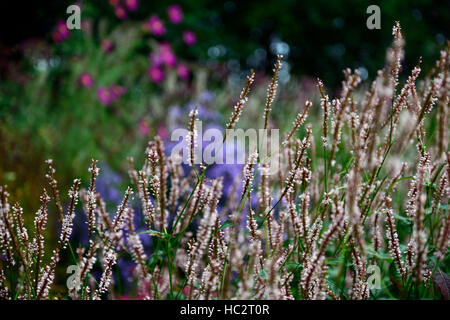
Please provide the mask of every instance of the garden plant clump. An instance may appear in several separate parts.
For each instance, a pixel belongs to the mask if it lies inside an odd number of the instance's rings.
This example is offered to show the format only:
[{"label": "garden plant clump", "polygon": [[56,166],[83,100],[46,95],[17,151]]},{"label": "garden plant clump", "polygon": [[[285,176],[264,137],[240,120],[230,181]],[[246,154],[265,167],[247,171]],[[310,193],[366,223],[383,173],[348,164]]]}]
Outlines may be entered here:
[{"label": "garden plant clump", "polygon": [[[68,193],[58,190],[58,164],[48,159],[47,186],[35,186],[42,189],[41,204],[31,228],[27,226],[20,203],[10,203],[6,185],[0,188],[0,298],[8,299],[286,299],[448,299],[449,246],[450,220],[448,202],[450,193],[449,112],[449,43],[428,75],[421,75],[421,60],[413,70],[402,70],[405,42],[400,25],[396,23],[393,29],[393,41],[386,54],[386,63],[366,91],[362,90],[360,73],[346,68],[339,97],[330,98],[321,79],[315,85],[321,101],[307,100],[283,138],[279,153],[262,157],[259,149],[248,151],[245,164],[228,191],[224,192],[224,177],[211,177],[212,163],[194,164],[193,157],[195,152],[196,120],[200,116],[196,107],[186,116],[188,148],[192,159],[188,167],[178,163],[159,135],[149,142],[143,164],[128,158],[130,183],[116,211],[112,212],[97,190],[96,183],[103,170],[94,159],[89,169],[90,181],[75,179]],[[265,106],[260,107],[263,129],[273,128],[272,114],[277,111],[274,103],[278,89],[278,75],[283,66],[283,56],[278,56],[268,88]],[[250,102],[255,74],[251,72],[231,114],[225,129],[235,128]],[[268,161],[277,156],[280,164],[276,174],[268,174]],[[56,223],[60,232],[55,236],[48,232],[48,223]],[[86,232],[86,241],[73,241],[76,232]],[[408,73],[407,81],[399,81],[400,72]],[[313,115],[313,108],[322,109],[320,117]],[[77,215],[86,223],[75,224]]]}]

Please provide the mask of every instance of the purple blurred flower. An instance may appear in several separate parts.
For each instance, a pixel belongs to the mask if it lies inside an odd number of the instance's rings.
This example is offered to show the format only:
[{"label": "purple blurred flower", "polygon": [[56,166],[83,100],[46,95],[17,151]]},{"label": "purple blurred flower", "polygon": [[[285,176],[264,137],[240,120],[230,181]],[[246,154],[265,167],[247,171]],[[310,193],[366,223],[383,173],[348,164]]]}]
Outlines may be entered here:
[{"label": "purple blurred flower", "polygon": [[[214,178],[223,177],[223,195],[226,200],[231,194],[231,190],[238,176],[241,174],[243,166],[242,164],[212,164],[207,171],[205,175],[209,178]],[[239,183],[237,190],[238,194],[242,193],[242,183]]]},{"label": "purple blurred flower", "polygon": [[149,56],[149,60],[151,64],[151,65],[155,66],[159,66],[164,63],[163,62],[161,55],[158,53],[159,54],[154,53],[150,53]]},{"label": "purple blurred flower", "polygon": [[93,85],[94,81],[94,80],[91,74],[87,72],[84,72],[80,75],[79,80],[81,84],[81,85],[87,88],[89,88]]},{"label": "purple blurred flower", "polygon": [[167,12],[168,17],[171,23],[176,24],[180,23],[183,19],[183,13],[180,6],[178,5],[172,5],[168,7]]},{"label": "purple blurred flower", "polygon": [[185,80],[187,80],[188,79],[190,74],[189,75],[189,70],[185,64],[181,63],[179,63],[177,67],[177,73],[180,79]]},{"label": "purple blurred flower", "polygon": [[148,73],[150,80],[155,83],[160,83],[164,78],[164,73],[163,69],[159,66],[156,66],[156,65],[149,68]]},{"label": "purple blurred flower", "polygon": [[156,15],[152,15],[148,21],[147,24],[148,29],[152,34],[156,36],[160,36],[166,33],[166,29],[164,25],[162,20]]},{"label": "purple blurred flower", "polygon": [[121,202],[123,195],[120,191],[120,186],[122,179],[120,175],[112,169],[109,165],[105,163],[101,163],[100,168],[101,168],[100,173],[97,179],[96,184],[96,188],[100,195],[105,201],[107,203],[113,203],[117,205]]},{"label": "purple blurred flower", "polygon": [[139,1],[137,0],[125,0],[125,4],[128,9],[128,10],[133,11],[137,10],[139,3]]},{"label": "purple blurred flower", "polygon": [[184,112],[178,105],[172,105],[168,107],[166,120],[169,130],[173,130],[182,126],[181,124],[182,124]]},{"label": "purple blurred flower", "polygon": [[215,96],[211,91],[206,90],[202,92],[201,93],[199,98],[199,102],[202,103],[208,103],[212,102]]},{"label": "purple blurred flower", "polygon": [[[235,160],[232,164],[222,163],[222,164],[213,162],[206,172],[205,176],[209,178],[214,178],[223,177],[223,196],[225,199],[229,197],[233,185],[240,175],[244,164],[237,164],[236,158],[237,154],[240,150],[237,145],[237,140],[235,143],[231,145],[231,149],[224,145],[219,151],[223,156],[222,157],[223,162],[226,162],[227,158],[229,159],[234,156]],[[187,145],[186,138],[178,141],[168,141],[166,144],[166,153],[170,155],[174,146],[180,143],[185,149]],[[199,140],[199,146],[201,145],[203,154],[205,148],[212,142],[204,140],[201,140],[201,144]],[[210,128],[215,128],[221,130],[221,126],[215,125],[214,124],[203,128],[203,133]],[[236,192],[239,194],[242,190],[242,184],[239,180]],[[185,173],[189,172],[189,167],[183,163],[183,166]],[[219,157],[215,160],[219,159]]]},{"label": "purple blurred flower", "polygon": [[[216,123],[220,123],[220,121],[222,117],[221,113],[213,109],[205,107],[196,103],[191,105],[193,106],[188,109],[192,109],[196,104],[198,107],[198,117],[204,121],[208,121],[214,124]],[[221,126],[217,127],[220,128],[220,127]]]},{"label": "purple blurred flower", "polygon": [[116,6],[114,9],[114,11],[117,17],[122,20],[127,18],[127,13],[125,9],[121,6]]},{"label": "purple blurred flower", "polygon": [[99,100],[102,105],[106,106],[110,104],[112,100],[112,97],[110,92],[107,88],[103,87],[99,87],[97,90],[97,96]]},{"label": "purple blurred flower", "polygon": [[183,32],[183,39],[186,44],[190,46],[194,45],[196,42],[196,36],[194,32],[190,30],[187,30]]}]

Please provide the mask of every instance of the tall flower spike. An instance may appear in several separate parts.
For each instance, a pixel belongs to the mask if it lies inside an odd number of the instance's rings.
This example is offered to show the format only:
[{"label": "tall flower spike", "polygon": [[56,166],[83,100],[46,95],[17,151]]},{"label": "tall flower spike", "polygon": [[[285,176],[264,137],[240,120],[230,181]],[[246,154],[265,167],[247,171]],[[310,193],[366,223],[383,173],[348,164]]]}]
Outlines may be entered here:
[{"label": "tall flower spike", "polygon": [[332,131],[333,143],[331,147],[331,151],[329,161],[333,167],[335,163],[334,158],[335,153],[337,150],[341,140],[341,130],[342,128],[344,115],[348,105],[351,101],[351,97],[353,92],[358,85],[361,81],[360,72],[356,69],[352,75],[350,68],[344,70],[345,79],[342,83],[343,90],[342,91],[342,98],[338,100],[333,100],[334,110],[335,115],[332,121]]},{"label": "tall flower spike", "polygon": [[189,163],[191,167],[194,167],[195,161],[196,163],[195,154],[195,148],[199,146],[196,145],[196,138],[198,133],[197,133],[195,124],[196,118],[198,114],[197,106],[192,110],[190,111],[189,116],[190,117],[189,130],[186,140],[188,145],[189,155]]},{"label": "tall flower spike", "polygon": [[[23,217],[23,210],[17,203],[13,208],[15,215],[16,222],[15,223],[17,227],[16,229],[18,241],[23,248],[24,250],[24,257],[23,255],[24,261],[22,261],[26,264],[30,264],[31,263],[30,258],[30,245],[29,240],[28,231],[25,225]],[[0,222],[1,224],[1,220],[0,218]]]},{"label": "tall flower spike", "polygon": [[99,297],[103,293],[107,292],[111,284],[112,280],[112,269],[113,267],[116,263],[116,253],[112,250],[108,250],[104,259],[104,267],[103,265],[104,270],[98,287],[94,296]]},{"label": "tall flower spike", "polygon": [[395,219],[393,216],[393,211],[390,207],[391,199],[386,196],[384,200],[385,204],[385,208],[384,210],[386,215],[386,219],[387,225],[386,234],[388,241],[390,253],[395,262],[399,272],[403,277],[406,276],[406,272],[403,266],[402,257],[400,249],[398,236],[395,223]]},{"label": "tall flower spike", "polygon": [[303,111],[304,112],[299,112],[293,124],[293,128],[291,130],[287,135],[283,143],[283,145],[287,145],[288,142],[297,130],[304,122],[308,114],[309,109],[312,107],[312,102],[308,100],[305,103],[305,107]]},{"label": "tall flower spike", "polygon": [[138,184],[139,190],[139,195],[141,199],[144,214],[147,221],[147,226],[149,230],[151,225],[155,223],[155,210],[150,198],[147,187],[147,179],[145,171],[140,171],[139,174],[139,180]]},{"label": "tall flower spike", "polygon": [[394,89],[398,83],[398,77],[400,70],[401,66],[401,62],[404,57],[404,50],[403,52],[404,44],[404,40],[401,29],[399,21],[396,21],[392,31],[392,34],[394,37],[391,60],[392,66],[392,74],[394,81]]},{"label": "tall flower spike", "polygon": [[249,76],[247,76],[247,83],[246,85],[241,92],[239,99],[234,108],[234,110],[231,116],[229,121],[226,126],[226,129],[233,129],[235,125],[239,120],[240,116],[242,113],[243,108],[245,104],[248,100],[248,95],[251,86],[254,81],[255,72],[252,69]]},{"label": "tall flower spike", "polygon": [[40,208],[36,214],[34,221],[35,231],[35,237],[32,245],[34,248],[36,254],[35,258],[36,260],[35,265],[34,276],[34,280],[35,292],[37,292],[39,282],[40,282],[41,269],[41,265],[44,255],[44,230],[45,232],[48,216],[48,204],[50,200],[45,189],[44,188],[44,194],[40,198],[41,204]]},{"label": "tall flower spike", "polygon": [[241,199],[242,199],[246,196],[247,192],[251,193],[252,184],[254,169],[254,167],[257,161],[258,156],[258,152],[254,151],[249,157],[245,166],[244,165],[243,174],[243,188],[242,195]]},{"label": "tall flower spike", "polygon": [[90,174],[91,172],[91,176],[90,185],[87,193],[87,197],[88,205],[87,203],[88,211],[88,220],[89,238],[92,238],[92,234],[95,226],[95,214],[96,204],[95,185],[96,179],[99,173],[99,169],[97,166],[98,161],[93,159],[92,160],[91,165],[89,169]]},{"label": "tall flower spike", "polygon": [[166,194],[168,170],[165,159],[165,153],[164,144],[160,136],[156,136],[155,139],[156,150],[158,155],[159,175],[159,183],[160,181],[159,190],[159,207],[161,230],[165,227],[167,227],[167,222],[166,201]]},{"label": "tall flower spike", "polygon": [[63,250],[67,246],[67,242],[69,239],[72,232],[73,224],[73,220],[75,216],[75,207],[78,201],[79,192],[78,191],[80,181],[79,179],[75,179],[72,187],[69,192],[69,196],[70,200],[69,209],[68,213],[64,216],[59,240],[59,245]]},{"label": "tall flower spike", "polygon": [[328,95],[326,95],[323,87],[323,83],[319,78],[318,81],[318,86],[321,96],[321,106],[323,110],[324,116],[323,115],[322,136],[322,141],[325,148],[328,148],[328,123],[329,113],[330,103]]},{"label": "tall flower spike", "polygon": [[273,74],[271,82],[269,85],[268,90],[267,99],[264,112],[264,129],[267,129],[269,114],[271,110],[272,105],[275,98],[278,85],[278,74],[281,67],[282,63],[281,61],[283,57],[282,55],[278,55],[277,58],[274,69],[273,70]]},{"label": "tall flower spike", "polygon": [[58,218],[60,223],[62,223],[63,219],[63,210],[60,199],[57,180],[55,179],[54,175],[56,171],[53,166],[53,159],[49,159],[45,161],[48,165],[48,174],[46,174],[46,176],[49,181],[52,190],[53,196],[57,210]]},{"label": "tall flower spike", "polygon": [[0,186],[0,197],[1,195],[0,204],[0,254],[5,257],[7,262],[11,266],[15,265],[14,255],[12,249],[13,245],[12,244],[13,238],[11,226],[12,226],[12,222],[9,215],[10,205],[8,201],[9,194],[6,190],[6,186]]},{"label": "tall flower spike", "polygon": [[311,125],[307,125],[306,130],[306,135],[301,143],[301,145],[297,151],[296,153],[296,157],[293,168],[289,171],[289,174],[287,179],[286,180],[286,185],[280,197],[281,200],[287,193],[290,188],[293,188],[295,180],[299,172],[300,167],[303,161],[303,159],[307,149],[310,147],[312,133],[311,129]]}]

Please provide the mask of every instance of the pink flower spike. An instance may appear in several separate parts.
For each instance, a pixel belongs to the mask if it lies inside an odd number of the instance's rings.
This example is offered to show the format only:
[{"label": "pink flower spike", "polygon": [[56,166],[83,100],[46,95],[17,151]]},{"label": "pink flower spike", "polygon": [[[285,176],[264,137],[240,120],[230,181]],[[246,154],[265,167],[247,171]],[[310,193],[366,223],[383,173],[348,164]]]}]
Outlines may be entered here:
[{"label": "pink flower spike", "polygon": [[183,34],[183,39],[186,44],[190,46],[194,45],[196,42],[196,36],[194,32],[189,30],[185,30]]},{"label": "pink flower spike", "polygon": [[114,10],[114,11],[116,15],[119,19],[123,20],[127,18],[127,14],[124,8],[120,6],[116,6]]},{"label": "pink flower spike", "polygon": [[128,10],[133,11],[137,10],[139,3],[139,1],[137,0],[125,0],[125,4],[128,9]]},{"label": "pink flower spike", "polygon": [[92,87],[94,80],[91,74],[87,72],[84,72],[80,75],[79,80],[82,86],[88,88]]},{"label": "pink flower spike", "polygon": [[159,83],[162,81],[163,81],[165,75],[163,69],[159,66],[153,66],[149,68],[148,73],[150,80],[155,83]]},{"label": "pink flower spike", "polygon": [[151,33],[156,36],[160,36],[166,33],[166,29],[164,25],[162,20],[156,15],[152,15],[148,21],[148,28]]},{"label": "pink flower spike", "polygon": [[183,19],[183,13],[180,6],[178,5],[172,5],[168,7],[167,12],[168,17],[170,22],[174,24],[179,24]]},{"label": "pink flower spike", "polygon": [[190,75],[189,70],[185,64],[181,63],[179,63],[177,67],[177,73],[180,79],[185,80],[186,80],[190,77],[188,76]]},{"label": "pink flower spike", "polygon": [[104,87],[99,87],[97,90],[97,96],[101,104],[105,106],[109,105],[111,103],[112,99],[110,91],[108,89]]}]

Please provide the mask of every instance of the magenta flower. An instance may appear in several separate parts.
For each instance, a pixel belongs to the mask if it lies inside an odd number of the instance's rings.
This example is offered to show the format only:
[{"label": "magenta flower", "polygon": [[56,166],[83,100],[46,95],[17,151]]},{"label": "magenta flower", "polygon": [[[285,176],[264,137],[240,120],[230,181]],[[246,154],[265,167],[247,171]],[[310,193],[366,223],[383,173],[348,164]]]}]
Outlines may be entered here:
[{"label": "magenta flower", "polygon": [[60,42],[66,39],[70,36],[70,30],[67,28],[66,23],[64,20],[59,20],[56,26],[56,27],[51,36],[55,43],[56,42]]},{"label": "magenta flower", "polygon": [[114,48],[114,43],[112,41],[105,39],[101,41],[101,47],[104,52],[111,52]]},{"label": "magenta flower", "polygon": [[177,73],[180,79],[185,80],[187,80],[189,77],[189,70],[185,64],[181,63],[179,63],[177,67]]},{"label": "magenta flower", "polygon": [[167,12],[168,17],[171,23],[176,24],[180,23],[183,19],[183,13],[180,6],[178,5],[172,5],[168,7]]},{"label": "magenta flower", "polygon": [[124,8],[120,6],[116,6],[114,9],[114,11],[116,15],[119,19],[123,20],[127,18],[127,13]]},{"label": "magenta flower", "polygon": [[144,136],[148,135],[149,131],[149,126],[145,120],[140,120],[139,123],[139,132]]},{"label": "magenta flower", "polygon": [[194,45],[196,42],[196,36],[194,32],[190,30],[185,30],[183,34],[183,39],[186,44],[190,46]]},{"label": "magenta flower", "polygon": [[128,10],[133,11],[137,10],[139,3],[139,1],[137,0],[125,0],[125,4],[128,9]]},{"label": "magenta flower", "polygon": [[166,33],[166,29],[164,25],[162,20],[156,15],[152,15],[149,20],[148,19],[147,26],[149,31],[156,36],[160,36]]},{"label": "magenta flower", "polygon": [[83,87],[89,88],[93,85],[94,81],[94,80],[91,74],[87,72],[84,72],[80,75],[79,80],[80,82]]},{"label": "magenta flower", "polygon": [[97,96],[101,104],[105,106],[109,105],[112,101],[112,97],[110,92],[107,88],[103,87],[99,87],[97,90]]},{"label": "magenta flower", "polygon": [[159,55],[162,62],[169,67],[174,67],[177,59],[169,43],[162,43],[159,48]]},{"label": "magenta flower", "polygon": [[153,66],[149,68],[148,73],[150,80],[155,83],[160,83],[164,78],[164,73],[163,69],[159,66]]},{"label": "magenta flower", "polygon": [[70,31],[67,27],[66,22],[64,20],[60,20],[57,25],[57,31],[64,37],[68,37],[70,35]]}]

